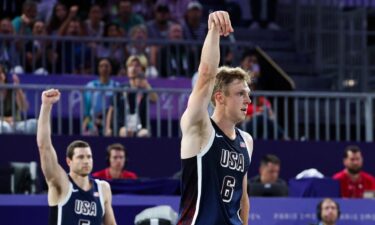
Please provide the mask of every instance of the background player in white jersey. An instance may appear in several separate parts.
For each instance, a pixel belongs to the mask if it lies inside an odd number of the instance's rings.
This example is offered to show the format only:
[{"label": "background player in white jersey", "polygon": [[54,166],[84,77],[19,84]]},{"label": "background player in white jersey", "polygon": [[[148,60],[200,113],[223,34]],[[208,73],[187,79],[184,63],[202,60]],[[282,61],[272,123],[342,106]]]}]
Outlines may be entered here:
[{"label": "background player in white jersey", "polygon": [[54,88],[43,92],[41,97],[42,103],[38,122],[37,137],[37,141],[39,149],[42,170],[48,185],[48,202],[50,209],[49,224],[52,225],[116,225],[112,205],[112,196],[110,187],[108,183],[104,181],[94,180],[89,178],[93,165],[92,155],[90,146],[85,141],[74,141],[68,146],[66,161],[70,170],[68,175],[59,164],[56,153],[51,140],[51,132],[50,117],[53,104],[60,100],[60,92]]},{"label": "background player in white jersey", "polygon": [[[218,68],[220,59],[220,52],[219,48],[220,36],[228,36],[233,30],[228,13],[223,11],[210,13],[208,21],[208,32],[202,50],[198,79],[189,99],[187,108],[181,119],[182,138],[181,145],[182,173],[182,192],[179,215],[179,224],[219,225],[228,224],[248,224],[249,209],[250,205],[247,192],[247,170],[249,166],[254,142],[249,134],[236,128],[236,124],[245,119],[247,107],[250,102],[249,94],[250,90],[248,86],[249,78],[248,74],[242,69],[225,67]],[[210,119],[207,111],[207,107],[211,100],[215,106],[214,113]]]}]

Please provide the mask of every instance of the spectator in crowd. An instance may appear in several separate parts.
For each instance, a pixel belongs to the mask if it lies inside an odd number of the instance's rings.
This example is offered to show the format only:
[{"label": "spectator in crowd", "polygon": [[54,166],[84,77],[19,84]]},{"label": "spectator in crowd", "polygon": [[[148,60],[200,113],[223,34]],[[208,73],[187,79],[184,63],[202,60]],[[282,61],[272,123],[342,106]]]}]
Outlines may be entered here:
[{"label": "spectator in crowd", "polygon": [[137,175],[133,172],[129,171],[125,169],[127,165],[126,165],[128,160],[126,148],[121,144],[119,143],[115,143],[110,145],[107,147],[107,152],[106,161],[108,165],[108,167],[107,168],[96,172],[91,175],[96,178],[109,180],[114,179],[138,179]]},{"label": "spectator in crowd", "polygon": [[137,25],[139,26],[135,26],[129,31],[130,42],[127,46],[127,55],[130,56],[132,55],[145,56],[147,60],[150,64],[147,69],[145,75],[148,77],[156,77],[158,76],[158,72],[155,67],[156,63],[154,63],[156,60],[156,47],[154,46],[147,45],[146,40],[147,42],[148,36],[147,29],[145,25]]},{"label": "spectator in crowd", "polygon": [[[58,71],[63,73],[84,74],[90,74],[92,73],[90,65],[92,53],[92,49],[91,49],[81,41],[77,40],[63,40],[58,46],[57,50],[59,58],[59,62],[57,65]],[[74,37],[78,38],[83,36],[83,31],[81,22],[78,18],[70,19],[68,26],[64,32],[63,31],[63,36],[68,37]]]},{"label": "spectator in crowd", "polygon": [[288,195],[288,187],[285,181],[280,178],[279,177],[281,161],[276,155],[270,154],[266,154],[261,160],[259,170],[259,175],[249,179],[248,186],[248,192],[250,196],[279,196],[279,197]]},{"label": "spectator in crowd", "polygon": [[252,76],[252,80],[255,81],[257,80],[260,74],[260,68],[258,60],[258,57],[255,51],[256,50],[250,50],[246,49],[243,53],[241,57],[240,63],[240,67],[251,74]]},{"label": "spectator in crowd", "polygon": [[137,14],[142,16],[145,21],[148,21],[153,19],[154,17],[154,12],[153,10],[156,3],[156,0],[132,0],[133,12]]},{"label": "spectator in crowd", "polygon": [[[72,21],[77,21],[81,22],[79,18],[77,17],[78,11],[79,10],[78,6],[75,5],[70,7],[68,16],[66,18],[60,26],[57,33],[60,36],[65,36],[67,33]],[[80,31],[80,34],[82,34],[82,31]],[[80,29],[82,29],[81,27]]]},{"label": "spectator in crowd", "polygon": [[175,23],[179,23],[181,24],[188,5],[191,0],[157,0],[157,4],[158,4],[168,5],[171,13],[171,21],[172,19]]},{"label": "spectator in crowd", "polygon": [[[28,102],[26,97],[22,89],[19,88],[15,89],[0,89],[0,133],[13,133],[32,134],[36,134],[37,120],[35,119],[30,119],[22,120],[22,118],[28,110]],[[0,66],[0,85],[9,83],[8,80],[5,69],[1,64]],[[16,86],[20,84],[20,78],[14,73],[12,77],[13,81],[13,85]]]},{"label": "spectator in crowd", "polygon": [[51,68],[57,57],[56,53],[52,49],[49,41],[48,40],[37,38],[46,35],[47,33],[45,25],[43,21],[38,20],[34,23],[32,33],[34,38],[35,39],[27,42],[25,48],[26,60],[26,64],[25,71],[29,73],[41,74],[45,75],[48,74],[48,68]]},{"label": "spectator in crowd", "polygon": [[[107,58],[111,59],[114,68],[113,69],[113,74],[117,74],[117,68],[125,59],[125,48],[122,43],[114,41],[103,41],[96,49],[96,53],[97,57],[102,58]],[[120,29],[119,25],[115,23],[110,23],[105,26],[103,38],[106,38],[119,39],[124,36],[123,33],[124,31]]]},{"label": "spectator in crowd", "polygon": [[158,53],[158,60],[160,68],[159,70],[160,76],[164,77],[177,76],[185,76],[192,77],[195,70],[192,65],[193,61],[193,54],[190,52],[188,47],[178,42],[183,40],[183,33],[182,28],[180,24],[174,24],[170,26],[168,33],[168,38],[170,45],[165,46],[160,49]]},{"label": "spectator in crowd", "polygon": [[130,89],[132,92],[123,92],[117,93],[110,106],[107,114],[106,123],[106,135],[118,135],[122,137],[131,137],[135,136],[140,137],[147,137],[151,135],[147,125],[148,116],[147,113],[148,101],[155,102],[158,100],[158,95],[154,92],[149,92],[145,93],[139,92],[133,92],[138,90],[146,90],[150,91],[152,88],[147,79],[145,73],[147,66],[147,61],[145,57],[133,55],[129,57],[126,64],[127,68],[127,75],[129,79],[129,84],[122,86]]},{"label": "spectator in crowd", "polygon": [[336,225],[336,224],[340,217],[340,208],[339,204],[332,199],[330,198],[326,198],[324,199],[318,203],[316,210],[316,215],[318,222],[319,220],[318,224],[312,224],[315,225]]},{"label": "spectator in crowd", "polygon": [[22,7],[22,15],[17,17],[13,19],[12,24],[16,34],[22,34],[31,35],[32,33],[32,27],[33,23],[37,16],[37,4],[33,1],[29,0],[25,1]]},{"label": "spectator in crowd", "polygon": [[[255,135],[255,131],[257,137],[268,139],[276,138],[286,140],[288,140],[284,133],[283,129],[277,124],[275,120],[275,116],[272,109],[270,101],[264,96],[260,96],[254,98],[251,104],[248,105],[246,118],[245,122],[245,130],[251,134]],[[274,133],[276,128],[276,137],[274,137]],[[251,86],[254,87],[254,85]]]},{"label": "spectator in crowd", "polygon": [[[273,112],[271,103],[266,97],[262,96],[256,96],[253,100],[248,106],[246,119],[244,122],[245,130],[254,135],[256,130],[256,136],[265,138],[269,139],[274,138],[285,139],[289,139],[285,134],[282,128],[276,123],[275,119],[275,115]],[[258,56],[254,50],[245,50],[241,58],[240,67],[251,74],[252,79],[252,83],[250,85],[251,90],[259,89],[258,85],[258,79],[260,75],[260,67],[258,63]],[[274,137],[275,130],[276,128],[276,137]]]},{"label": "spectator in crowd", "polygon": [[147,22],[146,26],[147,26],[148,33],[150,38],[155,39],[167,39],[168,30],[170,26],[172,23],[170,19],[170,13],[168,5],[158,4],[160,5],[156,5],[154,9],[155,13],[154,19],[151,20]]},{"label": "spectator in crowd", "polygon": [[[81,23],[81,21],[77,16],[79,8],[77,7],[79,6],[74,5],[69,8],[69,13],[65,20],[64,21],[60,26],[57,33],[60,36],[64,36],[68,33],[68,29],[70,29],[71,23],[73,21]],[[82,35],[83,34],[82,29],[82,27],[80,23],[80,35]]]},{"label": "spectator in crowd", "polygon": [[88,17],[88,14],[92,5],[99,5],[103,10],[107,8],[108,4],[114,4],[114,1],[118,2],[118,0],[91,0],[87,1],[67,0],[60,0],[58,1],[67,6],[67,8],[71,8],[72,6],[76,6],[80,9],[77,15],[82,21]]},{"label": "spectator in crowd", "polygon": [[[251,26],[250,24],[250,29],[258,29],[261,27],[265,27],[272,30],[278,30],[281,28],[275,23],[277,8],[277,0],[250,0],[251,11],[253,19]],[[266,7],[265,9],[263,8]]]},{"label": "spectator in crowd", "polygon": [[[48,21],[47,30],[48,34],[55,35],[59,33],[59,29],[61,28],[65,21],[68,17],[68,14],[67,7],[63,4],[59,2],[57,2],[54,7],[53,10],[50,20]],[[70,14],[72,13],[71,11]]]},{"label": "spectator in crowd", "polygon": [[82,129],[85,135],[103,135],[104,123],[104,117],[107,110],[110,102],[113,96],[113,91],[107,90],[105,89],[119,87],[119,83],[109,78],[112,72],[112,68],[111,61],[107,58],[103,58],[98,60],[98,70],[99,78],[95,80],[89,82],[86,86],[88,88],[98,88],[101,90],[89,90],[84,93],[84,120],[82,125]]},{"label": "spectator in crowd", "polygon": [[[16,42],[10,38],[8,39],[3,39],[0,43],[0,62],[5,69],[10,69],[14,67],[15,66],[19,65],[20,62],[18,53],[16,46]],[[0,21],[0,35],[8,36],[10,37],[14,34],[14,30],[10,20],[6,18]]]},{"label": "spectator in crowd", "polygon": [[98,5],[92,5],[89,12],[88,19],[84,21],[84,26],[86,34],[91,37],[99,37],[103,36],[105,25],[104,21],[102,21],[103,15],[102,8]]},{"label": "spectator in crowd", "polygon": [[367,173],[362,170],[363,164],[363,159],[361,149],[357,146],[351,145],[346,147],[344,154],[343,160],[343,164],[345,168],[341,171],[333,175],[333,179],[338,180],[340,183],[341,193],[341,197],[348,198],[362,198],[365,191],[371,190],[375,190],[375,177]]},{"label": "spectator in crowd", "polygon": [[207,24],[202,22],[203,11],[203,7],[200,3],[196,1],[193,1],[188,4],[186,13],[182,24],[184,37],[185,38],[189,40],[197,40],[201,41],[204,40],[206,32],[207,32]]},{"label": "spectator in crowd", "polygon": [[118,24],[123,29],[128,33],[132,27],[139,25],[144,23],[144,22],[143,18],[139,15],[135,14],[132,9],[132,2],[129,0],[120,0],[118,4],[118,15],[114,22]]},{"label": "spectator in crowd", "polygon": [[145,25],[139,25],[132,27],[129,32],[130,43],[127,46],[127,52],[129,56],[132,55],[142,55],[148,56],[150,53],[150,48],[147,44],[146,42],[148,38],[148,36],[147,29]]},{"label": "spectator in crowd", "polygon": [[[247,108],[246,118],[244,122],[245,128],[246,131],[257,137],[268,139],[279,138],[277,139],[287,140],[289,139],[285,134],[283,129],[279,125],[276,121],[274,111],[273,113],[271,102],[264,96],[255,96]],[[252,82],[250,86],[251,90],[256,90],[256,82]],[[274,136],[276,131],[276,137]]]}]

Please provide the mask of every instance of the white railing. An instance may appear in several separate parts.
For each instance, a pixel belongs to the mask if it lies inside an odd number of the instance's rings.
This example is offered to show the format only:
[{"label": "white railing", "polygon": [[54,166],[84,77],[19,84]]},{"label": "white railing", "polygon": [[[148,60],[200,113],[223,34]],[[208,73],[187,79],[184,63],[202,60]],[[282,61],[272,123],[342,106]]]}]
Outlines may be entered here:
[{"label": "white railing", "polygon": [[[375,94],[367,93],[358,93],[286,92],[269,92],[257,91],[252,94],[253,110],[259,112],[246,122],[238,126],[249,131],[255,139],[263,139],[274,140],[278,139],[291,140],[342,141],[373,141],[374,137],[373,116],[373,105]],[[127,88],[115,89],[86,88],[81,86],[65,86],[53,85],[62,92],[62,99],[55,105],[53,113],[53,133],[59,135],[85,135],[82,125],[85,118],[85,112],[84,93],[93,92],[99,93],[97,100],[101,98],[105,105],[106,101],[113,101],[113,97],[107,98],[103,97],[105,92],[118,93],[130,93],[136,91]],[[152,89],[159,95],[159,100],[155,103],[151,103],[148,96],[145,108],[146,121],[143,127],[148,129],[153,137],[166,137],[181,136],[179,125],[179,120],[186,106],[187,100],[191,90],[187,89],[169,89]],[[22,88],[27,95],[30,105],[29,110],[22,113],[21,119],[38,118],[40,103],[40,94],[47,87],[40,85],[21,85],[17,87],[1,85],[0,92],[5,88],[13,89]],[[255,107],[261,103],[260,97],[264,97],[270,101],[272,107],[257,111]],[[120,127],[128,124],[118,124],[114,118],[112,127],[116,130]],[[4,103],[0,99],[0,119],[4,114]],[[100,109],[104,116],[107,112],[107,105]],[[106,120],[100,120],[101,127],[106,127]],[[139,112],[141,107],[137,105],[135,111]],[[127,116],[128,111],[124,109],[124,117]],[[118,103],[112,103],[115,107],[121,105]],[[112,135],[118,136],[120,134],[116,131]],[[146,93],[150,91],[137,91]]]}]

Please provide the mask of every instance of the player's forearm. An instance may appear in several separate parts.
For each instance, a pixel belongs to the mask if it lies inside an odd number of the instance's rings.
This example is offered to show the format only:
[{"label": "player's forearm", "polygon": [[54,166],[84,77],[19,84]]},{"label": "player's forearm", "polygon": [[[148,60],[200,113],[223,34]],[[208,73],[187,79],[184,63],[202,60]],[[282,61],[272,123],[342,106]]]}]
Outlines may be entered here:
[{"label": "player's forearm", "polygon": [[242,199],[241,210],[241,219],[243,223],[243,225],[248,225],[249,212],[250,208],[250,202],[248,198],[244,198]]},{"label": "player's forearm", "polygon": [[39,116],[38,120],[37,139],[38,146],[40,150],[44,150],[52,146],[51,138],[50,137],[51,133],[50,122],[50,116],[52,108],[52,105],[48,105],[42,104],[41,107]]},{"label": "player's forearm", "polygon": [[210,30],[208,31],[202,50],[201,57],[201,61],[199,67],[199,73],[205,76],[215,77],[216,76],[216,72],[219,65],[220,57],[220,50],[219,46],[220,42],[220,36],[218,27],[212,26]]}]

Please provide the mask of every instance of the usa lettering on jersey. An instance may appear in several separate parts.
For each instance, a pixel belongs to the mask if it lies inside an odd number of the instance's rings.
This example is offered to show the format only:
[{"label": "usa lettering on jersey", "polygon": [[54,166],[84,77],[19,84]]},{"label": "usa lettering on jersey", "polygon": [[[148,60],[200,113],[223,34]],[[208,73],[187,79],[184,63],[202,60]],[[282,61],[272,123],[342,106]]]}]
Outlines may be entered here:
[{"label": "usa lettering on jersey", "polygon": [[240,154],[236,152],[227,150],[222,148],[221,159],[220,163],[222,167],[243,172],[244,172],[244,155],[240,153]]},{"label": "usa lettering on jersey", "polygon": [[75,213],[79,215],[92,216],[96,216],[97,214],[97,206],[95,202],[84,201],[82,200],[77,199],[75,202]]}]

